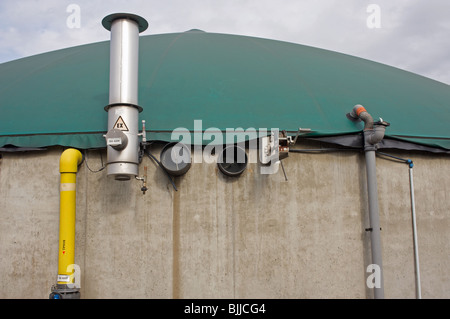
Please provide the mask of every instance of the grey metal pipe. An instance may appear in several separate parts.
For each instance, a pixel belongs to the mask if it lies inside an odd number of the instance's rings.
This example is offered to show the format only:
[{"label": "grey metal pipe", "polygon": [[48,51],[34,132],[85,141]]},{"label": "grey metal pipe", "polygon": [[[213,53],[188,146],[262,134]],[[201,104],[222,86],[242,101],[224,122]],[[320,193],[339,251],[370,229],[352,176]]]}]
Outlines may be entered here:
[{"label": "grey metal pipe", "polygon": [[382,261],[381,236],[381,230],[380,226],[377,184],[376,172],[375,151],[365,151],[366,168],[369,210],[369,216],[371,236],[371,247],[372,263],[378,265],[380,270],[380,287],[374,287],[374,299],[380,299],[384,298],[384,279]]},{"label": "grey metal pipe", "polygon": [[415,266],[416,288],[416,299],[422,299],[421,292],[420,274],[419,257],[418,249],[417,232],[416,218],[415,207],[414,188],[413,177],[413,168],[412,170],[413,165],[411,162],[409,165],[410,193],[411,193],[411,211],[412,215],[413,235],[414,254]]},{"label": "grey metal pipe", "polygon": [[417,236],[417,230],[416,219],[415,206],[414,189],[413,176],[413,172],[412,168],[414,167],[412,160],[408,159],[404,159],[388,154],[380,152],[377,152],[378,154],[389,157],[393,158],[397,161],[402,162],[408,164],[409,170],[410,192],[411,209],[412,221],[413,243],[414,255],[415,275],[416,295],[416,299],[422,299],[421,292],[420,274],[419,259],[418,245]]},{"label": "grey metal pipe", "polygon": [[112,21],[111,29],[110,52],[110,77],[109,100],[109,104],[122,103],[138,104],[138,65],[139,31],[137,22],[126,18],[118,18]]},{"label": "grey metal pipe", "polygon": [[125,13],[116,13],[106,17],[101,21],[104,27],[111,31],[110,50],[110,74],[109,105],[104,108],[108,113],[108,132],[105,136],[107,143],[107,174],[114,176],[116,180],[127,180],[138,175],[139,152],[138,117],[143,108],[138,105],[138,70],[139,48],[139,33],[145,30],[148,26],[147,21],[136,15]]},{"label": "grey metal pipe", "polygon": [[360,120],[364,121],[364,145],[366,165],[367,185],[368,192],[369,214],[371,237],[371,246],[372,264],[377,265],[380,271],[379,286],[374,287],[374,299],[380,299],[384,298],[384,277],[382,263],[381,234],[379,215],[378,196],[378,192],[376,172],[376,159],[375,152],[378,148],[378,144],[384,137],[385,127],[390,125],[380,119],[380,122],[374,123],[372,116],[370,115],[362,105],[355,105],[351,112],[347,114],[348,118],[355,121]]}]

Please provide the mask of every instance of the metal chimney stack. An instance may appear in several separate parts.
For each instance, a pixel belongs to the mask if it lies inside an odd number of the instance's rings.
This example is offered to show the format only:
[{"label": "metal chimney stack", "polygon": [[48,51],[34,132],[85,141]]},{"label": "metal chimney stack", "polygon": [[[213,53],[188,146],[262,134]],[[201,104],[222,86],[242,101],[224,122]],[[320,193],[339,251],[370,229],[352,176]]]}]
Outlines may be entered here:
[{"label": "metal chimney stack", "polygon": [[111,32],[110,49],[110,75],[109,104],[104,108],[108,113],[108,131],[105,136],[107,144],[107,176],[112,175],[117,180],[127,180],[138,175],[139,153],[139,138],[138,127],[139,113],[143,110],[138,104],[138,69],[139,47],[139,33],[145,31],[148,26],[147,21],[139,16],[127,13],[116,13],[106,16],[102,21],[102,25]]}]

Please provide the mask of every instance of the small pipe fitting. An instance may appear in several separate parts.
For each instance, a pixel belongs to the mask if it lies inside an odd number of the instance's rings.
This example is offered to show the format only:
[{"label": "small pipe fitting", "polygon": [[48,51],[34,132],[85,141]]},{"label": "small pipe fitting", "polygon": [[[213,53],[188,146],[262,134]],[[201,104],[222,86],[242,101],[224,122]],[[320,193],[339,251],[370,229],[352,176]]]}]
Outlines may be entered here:
[{"label": "small pipe fitting", "polygon": [[358,104],[353,107],[353,108],[351,112],[347,114],[347,116],[350,120],[355,121],[361,121],[361,120],[365,123],[364,130],[368,130],[373,129],[373,119],[372,117],[366,110],[362,105]]},{"label": "small pipe fitting", "polygon": [[364,121],[364,146],[365,150],[377,150],[377,145],[384,137],[385,129],[389,124],[381,119],[375,123],[372,117],[362,105],[358,104],[353,107],[351,112],[347,114],[348,118],[353,121]]},{"label": "small pipe fitting", "polygon": [[60,173],[77,173],[78,169],[78,165],[80,165],[83,159],[83,156],[81,152],[75,149],[69,148],[71,149],[66,149],[62,154],[60,158]]},{"label": "small pipe fitting", "polygon": [[364,131],[365,140],[369,143],[369,144],[374,145],[378,144],[384,137],[385,129],[386,126],[376,124],[378,125],[375,125],[374,129]]}]

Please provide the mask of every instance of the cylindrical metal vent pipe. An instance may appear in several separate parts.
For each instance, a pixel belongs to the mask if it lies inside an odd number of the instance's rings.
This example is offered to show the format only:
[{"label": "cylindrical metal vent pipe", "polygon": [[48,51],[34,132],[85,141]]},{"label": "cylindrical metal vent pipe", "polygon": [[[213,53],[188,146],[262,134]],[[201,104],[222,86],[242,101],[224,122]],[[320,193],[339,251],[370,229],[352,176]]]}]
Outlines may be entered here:
[{"label": "cylindrical metal vent pipe", "polygon": [[110,73],[109,104],[104,108],[108,113],[108,132],[105,136],[107,144],[107,175],[112,175],[117,180],[127,180],[138,175],[139,153],[138,118],[142,108],[138,104],[138,70],[139,48],[139,33],[147,30],[148,24],[146,20],[136,15],[127,13],[117,13],[106,16],[101,23],[106,29],[111,31],[110,52]]}]

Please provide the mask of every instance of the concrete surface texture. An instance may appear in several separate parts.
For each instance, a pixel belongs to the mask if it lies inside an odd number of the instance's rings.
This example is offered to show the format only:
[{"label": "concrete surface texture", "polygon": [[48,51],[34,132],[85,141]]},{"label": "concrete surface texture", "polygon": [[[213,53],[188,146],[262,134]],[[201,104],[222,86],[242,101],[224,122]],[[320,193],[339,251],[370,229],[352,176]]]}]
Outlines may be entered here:
[{"label": "concrete surface texture", "polygon": [[[86,168],[86,162],[92,170],[100,168],[106,157],[105,150],[89,150],[77,174],[76,264],[81,268],[81,298],[373,298],[373,292],[366,284],[366,268],[371,262],[367,200],[364,152],[340,152],[317,154],[291,153],[283,162],[288,178],[287,182],[281,170],[272,175],[260,175],[259,164],[250,164],[239,178],[223,176],[216,164],[194,163],[186,175],[174,179],[179,191],[175,190],[160,168],[148,158],[144,158],[139,168],[148,167],[148,191],[143,195],[140,181],[116,181],[108,177],[105,170],[94,174]],[[0,163],[0,298],[48,298],[51,286],[56,283],[58,260],[59,196],[59,159],[63,149],[55,147],[43,152],[4,153]],[[414,160],[414,177],[422,291],[422,298],[450,298],[450,292],[450,161],[448,156],[405,152],[393,154]],[[377,158],[377,170],[385,288],[385,298],[415,298],[414,259],[408,169],[407,165]],[[317,148],[316,144],[295,146]]]}]

